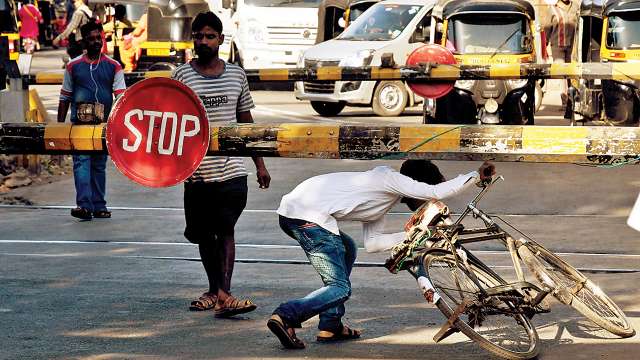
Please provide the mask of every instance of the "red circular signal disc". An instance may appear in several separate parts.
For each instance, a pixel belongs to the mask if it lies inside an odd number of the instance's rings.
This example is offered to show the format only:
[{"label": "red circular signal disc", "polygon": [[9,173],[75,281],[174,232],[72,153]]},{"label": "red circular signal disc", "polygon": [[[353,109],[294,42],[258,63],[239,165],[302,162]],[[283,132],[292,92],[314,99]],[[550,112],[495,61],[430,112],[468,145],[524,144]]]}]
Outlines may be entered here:
[{"label": "red circular signal disc", "polygon": [[[452,53],[446,48],[437,44],[427,44],[414,50],[408,57],[406,63],[407,66],[416,66],[422,63],[455,64],[456,61]],[[412,91],[425,98],[436,99],[445,95],[453,89],[455,81],[432,81],[434,82],[423,83],[415,83],[407,82]]]},{"label": "red circular signal disc", "polygon": [[127,89],[117,101],[109,117],[106,128],[106,140],[108,152],[119,171],[137,183],[151,187],[162,187],[173,186],[186,180],[197,168],[206,154],[210,141],[209,124],[206,111],[199,97],[188,87],[179,81],[167,78],[151,78],[139,82]]}]

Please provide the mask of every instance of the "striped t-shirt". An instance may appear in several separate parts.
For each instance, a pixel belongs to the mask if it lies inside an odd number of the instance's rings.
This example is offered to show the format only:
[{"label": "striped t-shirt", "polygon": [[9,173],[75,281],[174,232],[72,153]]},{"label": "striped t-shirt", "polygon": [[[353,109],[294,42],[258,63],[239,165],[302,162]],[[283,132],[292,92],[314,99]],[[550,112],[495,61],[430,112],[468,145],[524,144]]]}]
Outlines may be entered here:
[{"label": "striped t-shirt", "polygon": [[[236,113],[248,111],[255,107],[249,91],[246,75],[243,69],[238,66],[226,63],[222,74],[215,76],[207,76],[196,71],[189,62],[180,66],[173,72],[172,77],[190,87],[201,99],[206,109],[209,122],[219,126],[223,123],[237,123]],[[199,167],[187,181],[198,182],[219,182],[242,176],[248,176],[242,157],[206,156]]]}]

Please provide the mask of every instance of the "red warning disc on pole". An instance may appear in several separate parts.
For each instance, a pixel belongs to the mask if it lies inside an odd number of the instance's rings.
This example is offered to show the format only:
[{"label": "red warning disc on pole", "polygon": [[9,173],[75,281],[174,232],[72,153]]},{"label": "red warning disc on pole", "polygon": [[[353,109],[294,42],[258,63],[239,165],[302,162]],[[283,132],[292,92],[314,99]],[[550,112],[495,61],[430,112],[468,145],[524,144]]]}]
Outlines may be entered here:
[{"label": "red warning disc on pole", "polygon": [[106,128],[106,141],[109,154],[119,171],[137,183],[151,187],[161,187],[172,186],[184,181],[195,171],[206,154],[209,146],[209,124],[204,106],[199,98],[190,88],[178,81],[166,78],[152,78],[138,82],[124,92],[115,105],[109,117]]},{"label": "red warning disc on pole", "polygon": [[[446,48],[440,45],[434,44],[427,44],[413,51],[408,57],[406,63],[407,66],[416,66],[422,63],[455,64],[456,61],[452,53]],[[425,98],[436,99],[445,95],[454,88],[455,81],[431,81],[427,83],[415,83],[407,82],[412,91]]]}]

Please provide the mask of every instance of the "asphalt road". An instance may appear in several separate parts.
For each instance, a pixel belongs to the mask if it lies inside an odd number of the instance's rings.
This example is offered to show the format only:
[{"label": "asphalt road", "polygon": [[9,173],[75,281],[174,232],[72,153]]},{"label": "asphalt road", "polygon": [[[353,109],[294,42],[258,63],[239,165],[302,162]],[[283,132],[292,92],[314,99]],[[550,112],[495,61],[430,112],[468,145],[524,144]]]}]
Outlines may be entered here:
[{"label": "asphalt road", "polygon": [[[425,302],[409,274],[392,275],[381,267],[358,267],[352,276],[353,295],[347,304],[346,323],[365,330],[362,340],[325,346],[314,341],[317,318],[311,319],[299,333],[309,347],[303,351],[284,351],[264,325],[271,312],[281,301],[302,296],[320,286],[320,279],[308,265],[237,263],[232,286],[235,296],[252,298],[259,306],[256,311],[234,320],[215,319],[211,313],[188,312],[188,303],[205,290],[206,278],[198,260],[198,250],[183,238],[182,188],[148,189],[132,183],[110,165],[108,176],[108,199],[114,218],[81,223],[68,215],[74,201],[73,180],[68,176],[55,183],[16,189],[11,195],[29,200],[34,206],[0,206],[0,359],[265,359],[290,358],[357,359],[485,359],[490,356],[462,335],[455,335],[436,345],[431,339],[445,320],[438,310]],[[554,251],[563,253],[569,262],[582,269],[625,311],[635,328],[640,330],[640,272],[640,235],[624,224],[640,188],[637,167],[596,168],[567,164],[498,163],[498,172],[506,178],[479,205],[489,213],[495,214]],[[278,229],[275,211],[282,196],[307,177],[326,172],[363,170],[382,164],[399,167],[399,161],[310,160],[269,158],[265,160],[273,179],[271,189],[259,190],[251,173],[249,203],[236,228],[237,258],[243,260],[305,260],[302,251]],[[555,302],[550,313],[533,318],[543,345],[540,359],[633,359],[640,348],[640,336],[622,340],[596,330],[576,312]],[[255,121],[318,121],[309,105],[296,101],[289,92],[255,91]],[[484,243],[473,246],[473,250],[506,277],[509,260],[496,244]],[[375,118],[368,109],[348,109],[338,121],[420,122],[419,112],[389,119]],[[559,98],[548,96],[539,123],[560,124]],[[447,178],[477,168],[478,162],[438,162]],[[37,87],[48,109],[55,111],[59,86]],[[408,216],[405,208],[397,207],[389,217],[389,228],[399,229]],[[52,67],[58,53],[40,53],[33,69]],[[385,254],[368,254],[361,249],[357,262],[379,265],[386,258]],[[446,202],[457,213],[474,194],[469,192]],[[358,224],[345,222],[341,227],[363,245]],[[251,161],[247,161],[248,169],[253,172]]]}]

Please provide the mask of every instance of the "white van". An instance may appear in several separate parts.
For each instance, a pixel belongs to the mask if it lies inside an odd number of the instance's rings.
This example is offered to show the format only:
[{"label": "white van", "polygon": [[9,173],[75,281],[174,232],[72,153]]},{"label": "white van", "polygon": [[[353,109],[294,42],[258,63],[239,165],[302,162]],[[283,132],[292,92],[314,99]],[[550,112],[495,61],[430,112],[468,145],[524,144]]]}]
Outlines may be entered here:
[{"label": "white van", "polygon": [[314,44],[316,37],[319,0],[208,0],[210,8],[220,16],[223,22],[225,37],[225,46],[221,47],[221,58],[229,48],[229,61],[248,69],[275,68],[291,68],[295,67],[300,54]]},{"label": "white van", "polygon": [[[380,66],[382,54],[391,53],[396,64],[404,65],[409,54],[429,41],[431,18],[431,12],[436,2],[432,0],[386,0],[372,6],[347,27],[345,31],[336,38],[316,45],[305,51],[298,61],[298,67],[333,66]],[[324,116],[334,116],[340,113],[346,105],[359,106],[371,106],[378,116],[397,116],[407,107],[423,100],[411,92],[407,85],[401,81],[308,81],[296,83],[294,87],[296,98],[300,100],[309,100],[315,111]]]}]

